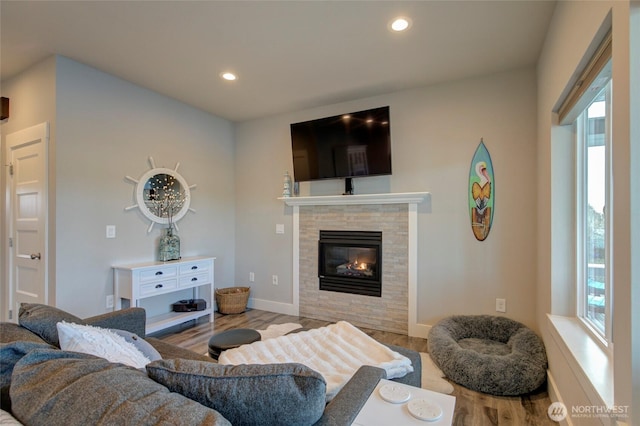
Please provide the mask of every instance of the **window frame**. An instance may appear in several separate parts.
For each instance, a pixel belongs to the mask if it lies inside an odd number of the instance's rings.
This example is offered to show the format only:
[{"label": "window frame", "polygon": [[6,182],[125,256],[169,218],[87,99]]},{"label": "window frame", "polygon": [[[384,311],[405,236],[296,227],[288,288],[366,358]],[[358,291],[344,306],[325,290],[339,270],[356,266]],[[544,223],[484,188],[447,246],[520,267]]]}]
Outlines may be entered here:
[{"label": "window frame", "polygon": [[[576,176],[575,193],[576,225],[575,231],[576,253],[576,315],[580,322],[592,337],[605,351],[612,352],[613,348],[612,327],[613,298],[612,271],[612,242],[613,232],[611,220],[613,212],[612,175],[612,128],[611,124],[612,112],[611,103],[612,81],[610,77],[607,83],[589,102],[573,123],[576,158]],[[605,98],[605,128],[604,133],[605,161],[605,180],[604,221],[605,234],[604,239],[604,289],[605,303],[603,332],[598,328],[593,320],[588,317],[588,301],[587,294],[588,266],[586,254],[587,214],[587,151],[588,147],[587,134],[588,122],[587,111],[595,99],[604,92]]]}]

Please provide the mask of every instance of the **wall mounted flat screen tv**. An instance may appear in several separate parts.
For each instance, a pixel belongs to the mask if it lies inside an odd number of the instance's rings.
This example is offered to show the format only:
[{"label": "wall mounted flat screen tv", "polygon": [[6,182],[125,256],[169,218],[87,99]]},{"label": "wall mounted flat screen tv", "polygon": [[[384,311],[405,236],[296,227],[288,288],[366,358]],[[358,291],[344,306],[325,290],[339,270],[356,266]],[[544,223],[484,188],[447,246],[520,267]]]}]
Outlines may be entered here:
[{"label": "wall mounted flat screen tv", "polygon": [[295,181],[301,181],[381,175],[388,175],[392,174],[389,107],[383,107],[291,124],[291,131],[294,177]]}]

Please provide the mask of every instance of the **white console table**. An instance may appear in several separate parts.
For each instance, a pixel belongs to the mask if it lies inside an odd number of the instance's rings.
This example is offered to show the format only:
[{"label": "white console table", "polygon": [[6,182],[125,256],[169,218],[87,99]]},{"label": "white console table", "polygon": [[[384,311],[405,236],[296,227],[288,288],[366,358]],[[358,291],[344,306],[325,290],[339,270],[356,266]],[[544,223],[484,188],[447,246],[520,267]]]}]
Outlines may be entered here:
[{"label": "white console table", "polygon": [[210,316],[210,323],[214,321],[213,309],[214,301],[214,257],[192,257],[170,262],[150,262],[126,265],[114,265],[114,295],[115,309],[122,309],[125,299],[125,306],[140,307],[143,299],[180,291],[187,289],[193,289],[193,299],[202,298],[207,302],[205,310],[186,312],[170,312],[146,318],[146,334],[152,333],[176,325],[208,315]]}]

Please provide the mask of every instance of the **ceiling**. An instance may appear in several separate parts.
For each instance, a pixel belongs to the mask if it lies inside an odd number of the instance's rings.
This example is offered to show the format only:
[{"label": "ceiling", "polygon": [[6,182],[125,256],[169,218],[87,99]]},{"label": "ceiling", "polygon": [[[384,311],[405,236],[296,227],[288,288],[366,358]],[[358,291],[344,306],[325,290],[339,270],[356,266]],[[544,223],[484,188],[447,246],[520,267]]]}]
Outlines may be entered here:
[{"label": "ceiling", "polygon": [[[486,1],[99,1],[0,1],[0,78],[5,81],[52,54],[60,54],[232,121],[241,121],[433,84],[530,66],[537,62],[556,1],[536,0]],[[399,15],[409,16],[413,25],[403,33],[393,33],[387,28],[390,20]],[[233,83],[219,78],[222,71],[232,71],[239,76]]]}]

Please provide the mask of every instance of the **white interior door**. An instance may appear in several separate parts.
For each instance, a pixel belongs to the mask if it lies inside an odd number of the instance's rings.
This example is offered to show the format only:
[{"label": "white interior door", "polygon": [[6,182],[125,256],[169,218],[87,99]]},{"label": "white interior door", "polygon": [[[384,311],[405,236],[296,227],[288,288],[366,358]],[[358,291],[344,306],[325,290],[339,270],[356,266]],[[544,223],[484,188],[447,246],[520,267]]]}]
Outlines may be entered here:
[{"label": "white interior door", "polygon": [[9,224],[8,235],[10,239],[9,258],[9,320],[16,322],[19,305],[23,302],[48,304],[47,255],[47,159],[49,132],[49,123],[43,123],[6,136],[7,158],[9,162],[7,183],[9,195],[8,200]]}]

